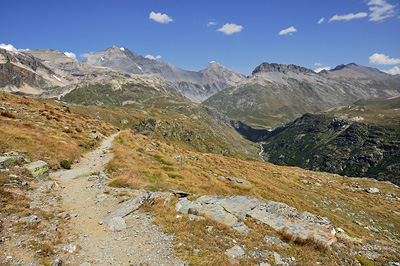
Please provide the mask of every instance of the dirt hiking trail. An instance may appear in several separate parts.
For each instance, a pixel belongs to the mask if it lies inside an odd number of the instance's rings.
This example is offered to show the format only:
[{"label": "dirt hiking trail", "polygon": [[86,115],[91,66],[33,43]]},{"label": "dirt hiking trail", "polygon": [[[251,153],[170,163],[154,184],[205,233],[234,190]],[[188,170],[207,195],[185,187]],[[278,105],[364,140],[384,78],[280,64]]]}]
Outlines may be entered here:
[{"label": "dirt hiking trail", "polygon": [[103,174],[104,166],[114,155],[110,153],[111,143],[118,134],[114,134],[103,141],[100,147],[81,158],[80,162],[74,165],[71,170],[62,171],[51,174],[52,179],[57,181],[62,189],[60,189],[63,209],[67,211],[63,214],[70,222],[72,232],[68,238],[73,243],[63,248],[71,254],[64,263],[68,265],[80,265],[84,266],[95,265],[186,265],[181,259],[174,255],[173,244],[174,236],[168,236],[152,223],[153,217],[148,214],[137,211],[123,218],[126,223],[121,231],[113,229],[107,224],[99,225],[99,221],[108,213],[114,210],[119,206],[121,201],[128,199],[125,195],[133,192],[128,189],[115,188],[107,186],[107,177]]}]

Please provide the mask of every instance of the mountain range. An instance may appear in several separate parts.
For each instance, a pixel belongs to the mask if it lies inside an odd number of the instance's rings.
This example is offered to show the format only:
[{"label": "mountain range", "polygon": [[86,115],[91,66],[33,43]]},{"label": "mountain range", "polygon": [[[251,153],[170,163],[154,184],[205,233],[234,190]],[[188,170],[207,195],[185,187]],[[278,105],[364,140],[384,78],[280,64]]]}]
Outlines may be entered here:
[{"label": "mountain range", "polygon": [[320,111],[333,107],[352,103],[360,99],[366,99],[400,96],[400,75],[391,76],[376,69],[358,65],[353,63],[339,66],[332,70],[316,73],[310,69],[293,65],[288,65],[263,63],[255,69],[245,82],[235,87],[230,87],[208,98],[203,104],[215,107],[220,111],[230,117],[239,120],[256,127],[275,127],[291,121],[305,113]]},{"label": "mountain range", "polygon": [[114,91],[129,87],[131,91],[129,99],[122,99],[128,93],[122,93],[118,102],[122,105],[136,102],[140,104],[146,99],[156,106],[158,98],[174,102],[185,102],[184,98],[213,107],[230,118],[241,121],[256,128],[270,129],[284,124],[308,112],[315,112],[342,105],[350,104],[360,99],[370,99],[400,96],[400,75],[390,75],[373,68],[358,65],[354,63],[338,66],[331,70],[318,73],[300,66],[271,63],[263,63],[256,67],[250,76],[246,77],[215,62],[211,62],[203,69],[197,72],[184,70],[163,61],[146,58],[125,48],[111,46],[103,51],[89,55],[82,63],[68,57],[62,52],[48,49],[11,52],[0,49],[0,86],[5,90],[40,95],[40,97],[62,97],[77,89],[107,86]]},{"label": "mountain range", "polygon": [[89,55],[85,62],[90,65],[96,66],[100,66],[118,70],[125,73],[134,74],[159,74],[167,83],[173,87],[184,96],[195,102],[201,102],[216,93],[222,90],[228,86],[234,86],[244,81],[247,78],[242,74],[229,69],[215,62],[208,63],[205,68],[198,72],[184,70],[163,61],[159,61],[152,59],[146,58],[138,54],[134,53],[127,48],[119,48],[112,46],[103,51]]}]

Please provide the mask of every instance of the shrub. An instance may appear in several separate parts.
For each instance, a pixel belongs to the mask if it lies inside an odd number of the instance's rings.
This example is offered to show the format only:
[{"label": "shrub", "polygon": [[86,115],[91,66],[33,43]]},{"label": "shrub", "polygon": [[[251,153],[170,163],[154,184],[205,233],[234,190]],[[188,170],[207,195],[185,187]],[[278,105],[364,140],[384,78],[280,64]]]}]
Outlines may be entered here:
[{"label": "shrub", "polygon": [[14,119],[18,117],[14,114],[10,112],[6,111],[2,112],[1,111],[1,116],[2,116]]},{"label": "shrub", "polygon": [[64,169],[70,169],[71,167],[71,165],[69,161],[67,160],[62,160],[60,164]]}]

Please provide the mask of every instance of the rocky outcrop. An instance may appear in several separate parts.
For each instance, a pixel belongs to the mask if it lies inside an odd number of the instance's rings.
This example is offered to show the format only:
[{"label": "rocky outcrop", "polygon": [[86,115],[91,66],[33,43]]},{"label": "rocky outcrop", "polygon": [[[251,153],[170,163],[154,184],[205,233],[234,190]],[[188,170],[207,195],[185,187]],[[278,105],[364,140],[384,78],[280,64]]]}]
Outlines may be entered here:
[{"label": "rocky outcrop", "polygon": [[25,160],[23,156],[21,156],[16,152],[7,152],[0,156],[0,169],[2,169],[10,166],[11,165],[25,162]]},{"label": "rocky outcrop", "polygon": [[291,64],[289,65],[273,63],[262,63],[262,64],[258,66],[253,70],[252,75],[254,75],[258,73],[279,72],[285,74],[291,72],[299,74],[301,73],[308,74],[316,74],[313,70],[299,66]]},{"label": "rocky outcrop", "polygon": [[39,160],[40,161],[33,162],[26,166],[25,167],[33,176],[41,180],[45,180],[49,179],[49,169],[47,163],[43,161]]},{"label": "rocky outcrop", "polygon": [[180,199],[176,206],[178,212],[198,215],[201,214],[209,217],[221,223],[225,224],[242,233],[246,233],[249,229],[242,221],[251,217],[272,227],[275,231],[288,233],[293,239],[310,240],[328,246],[336,241],[334,227],[328,218],[312,214],[308,212],[298,213],[296,209],[283,203],[271,201],[264,201],[249,197],[232,195],[228,196],[224,196],[206,195],[199,198],[194,201],[190,201],[184,197]]}]

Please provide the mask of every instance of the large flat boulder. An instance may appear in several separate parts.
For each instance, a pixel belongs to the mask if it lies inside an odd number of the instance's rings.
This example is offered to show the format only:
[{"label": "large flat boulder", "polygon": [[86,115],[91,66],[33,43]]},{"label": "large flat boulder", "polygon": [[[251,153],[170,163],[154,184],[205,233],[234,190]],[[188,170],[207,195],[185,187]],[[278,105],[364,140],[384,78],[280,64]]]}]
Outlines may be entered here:
[{"label": "large flat boulder", "polygon": [[284,231],[295,239],[312,240],[328,246],[335,242],[335,231],[333,226],[328,218],[312,214],[308,212],[298,213],[297,209],[280,202],[268,201],[264,201],[251,197],[232,195],[227,196],[211,195],[207,195],[198,198],[194,201],[190,201],[185,198],[180,198],[176,206],[176,210],[181,213],[200,214],[207,216],[221,223],[225,224],[242,233],[247,233],[248,227],[241,221],[250,217],[270,226],[277,231]]}]

